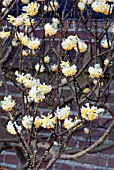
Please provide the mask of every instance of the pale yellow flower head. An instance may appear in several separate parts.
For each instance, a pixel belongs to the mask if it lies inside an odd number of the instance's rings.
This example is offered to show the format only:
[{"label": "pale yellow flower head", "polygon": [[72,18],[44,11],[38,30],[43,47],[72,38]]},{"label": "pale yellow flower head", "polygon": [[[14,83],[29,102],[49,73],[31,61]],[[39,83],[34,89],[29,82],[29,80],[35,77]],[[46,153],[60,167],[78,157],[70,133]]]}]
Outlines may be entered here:
[{"label": "pale yellow flower head", "polygon": [[8,38],[10,36],[10,32],[0,31],[0,37],[1,39],[6,38]]},{"label": "pale yellow flower head", "polygon": [[81,114],[82,118],[86,119],[84,120],[92,121],[96,119],[98,119],[99,115],[99,114],[104,112],[104,109],[101,108],[97,109],[97,107],[93,106],[90,108],[89,103],[84,104],[87,106],[85,107],[82,106],[81,110]]},{"label": "pale yellow flower head", "polygon": [[37,2],[32,2],[30,3],[26,6],[23,7],[22,10],[27,13],[27,14],[31,16],[35,16],[37,13],[38,15],[39,5]]},{"label": "pale yellow flower head", "polygon": [[[15,131],[17,130],[18,132],[19,134],[20,133],[22,129],[21,126],[18,126],[15,121],[13,124],[10,120],[7,125],[7,130],[10,134],[15,135],[18,133]],[[16,130],[14,129],[16,128]],[[14,128],[14,126],[15,126],[15,127]]]},{"label": "pale yellow flower head", "polygon": [[48,36],[52,36],[56,34],[58,30],[57,27],[57,26],[58,25],[54,24],[47,23],[47,25],[46,23],[44,27],[45,31],[45,35]]},{"label": "pale yellow flower head", "polygon": [[29,90],[29,95],[30,99],[36,103],[38,103],[44,100],[45,96],[44,97],[44,92],[39,89],[41,88],[32,87],[30,91]]},{"label": "pale yellow flower head", "polygon": [[12,111],[16,104],[17,103],[13,100],[11,95],[7,95],[9,96],[5,96],[3,101],[1,101],[1,105],[3,109],[3,110],[8,111]]},{"label": "pale yellow flower head", "polygon": [[45,116],[43,115],[41,119],[41,126],[48,129],[53,128],[54,128],[54,127],[56,123],[56,118],[54,117],[52,117],[52,115]]},{"label": "pale yellow flower head", "polygon": [[40,86],[39,84],[39,89],[45,93],[43,94],[48,94],[52,89],[51,85],[45,85],[45,84],[44,82],[42,86],[42,83]]},{"label": "pale yellow flower head", "polygon": [[75,64],[71,66],[70,65],[68,61],[67,62],[61,61],[61,64],[60,65],[62,69],[62,72],[66,77],[73,76],[75,75],[77,71],[77,66],[76,68]]},{"label": "pale yellow flower head", "polygon": [[63,120],[67,118],[68,118],[68,117],[70,114],[70,107],[68,107],[67,105],[64,107],[60,109],[58,107],[56,113],[55,111],[55,115],[59,120]]},{"label": "pale yellow flower head", "polygon": [[31,129],[33,120],[33,117],[31,116],[27,116],[27,115],[23,117],[22,120],[22,124],[25,129]]},{"label": "pale yellow flower head", "polygon": [[78,127],[77,128],[81,126],[81,124],[79,125],[75,126],[77,125],[75,124],[77,124],[82,121],[79,119],[75,119],[74,121],[71,119],[65,119],[64,124],[64,128],[69,129],[71,128],[77,126],[75,127]]},{"label": "pale yellow flower head", "polygon": [[90,77],[93,78],[100,78],[102,75],[102,67],[101,69],[100,64],[95,64],[94,67],[89,67],[88,72],[90,73]]}]

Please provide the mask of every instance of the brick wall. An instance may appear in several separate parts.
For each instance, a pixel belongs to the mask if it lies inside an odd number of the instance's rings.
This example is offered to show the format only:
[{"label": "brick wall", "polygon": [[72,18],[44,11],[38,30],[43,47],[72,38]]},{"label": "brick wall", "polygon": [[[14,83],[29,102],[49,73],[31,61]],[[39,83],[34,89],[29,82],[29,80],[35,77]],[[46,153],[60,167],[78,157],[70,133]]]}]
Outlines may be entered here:
[{"label": "brick wall", "polygon": [[[114,147],[112,148],[104,151],[100,153],[88,154],[77,160],[76,161],[72,160],[58,160],[54,166],[53,166],[52,170],[64,170],[62,169],[69,170],[114,170]],[[0,166],[3,166],[8,168],[12,170],[17,168],[16,167],[17,163],[18,165],[18,161],[15,153],[14,150],[6,150],[1,153],[0,158]],[[83,143],[85,139],[84,136],[85,135],[83,131],[80,131],[72,137],[68,145],[68,149],[72,147],[75,148],[79,148]],[[11,135],[4,130],[6,126],[7,122],[7,118],[2,115],[4,114],[0,114],[0,125],[2,125],[0,129],[0,139],[4,139],[7,137],[11,139],[15,137]],[[13,98],[19,103],[20,95],[20,93],[16,87],[15,88],[11,82],[7,82],[10,93],[12,93]],[[114,80],[111,85],[111,90],[109,94],[108,101],[108,105],[111,109],[113,112],[114,108]],[[104,131],[105,130],[100,130],[98,131],[92,132],[92,142],[94,142],[100,138]],[[83,40],[87,42],[87,36],[84,28],[81,25],[80,29],[81,28],[78,32],[78,36]],[[110,141],[114,141],[114,132],[112,132],[109,136],[105,142],[107,145]],[[5,92],[4,86],[3,84],[0,88],[0,100],[2,100]],[[72,35],[74,27],[76,26],[76,22],[74,21],[69,29],[69,35]],[[103,122],[102,123],[111,118],[107,114],[102,117],[99,121]],[[42,34],[41,30],[37,30],[38,37],[42,39]],[[45,109],[45,105],[41,105],[40,111],[44,111]],[[4,28],[4,30],[10,29],[3,22]],[[59,40],[59,32],[56,36],[56,42],[60,41]],[[76,108],[72,106],[72,112],[74,113],[76,112]],[[99,31],[101,31],[100,25],[101,27],[102,23],[102,22],[99,22]],[[65,94],[67,97],[69,91],[65,90]],[[4,129],[2,127],[3,125]]]}]

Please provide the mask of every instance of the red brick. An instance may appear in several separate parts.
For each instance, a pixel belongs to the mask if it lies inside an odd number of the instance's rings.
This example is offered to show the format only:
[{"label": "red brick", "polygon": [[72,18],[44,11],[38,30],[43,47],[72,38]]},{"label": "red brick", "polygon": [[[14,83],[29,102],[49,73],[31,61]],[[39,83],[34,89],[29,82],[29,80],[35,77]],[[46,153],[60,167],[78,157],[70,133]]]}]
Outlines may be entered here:
[{"label": "red brick", "polygon": [[82,157],[78,160],[76,161],[81,163],[83,163],[81,164],[85,163],[93,165],[101,166],[105,167],[106,165],[106,158],[104,158],[99,155],[87,154],[89,155],[86,155]]},{"label": "red brick", "polygon": [[0,154],[0,162],[3,163],[4,157],[4,156]]},{"label": "red brick", "polygon": [[110,158],[108,161],[108,167],[113,168],[114,168],[114,158]]},{"label": "red brick", "polygon": [[76,166],[75,165],[74,170],[91,170],[91,168],[87,168],[81,167],[81,164],[80,166]]},{"label": "red brick", "polygon": [[73,170],[73,167],[72,166],[58,163],[55,165],[55,169],[60,170]]},{"label": "red brick", "polygon": [[5,155],[5,163],[12,164],[18,165],[16,164],[18,164],[18,160],[16,156],[14,155]]}]

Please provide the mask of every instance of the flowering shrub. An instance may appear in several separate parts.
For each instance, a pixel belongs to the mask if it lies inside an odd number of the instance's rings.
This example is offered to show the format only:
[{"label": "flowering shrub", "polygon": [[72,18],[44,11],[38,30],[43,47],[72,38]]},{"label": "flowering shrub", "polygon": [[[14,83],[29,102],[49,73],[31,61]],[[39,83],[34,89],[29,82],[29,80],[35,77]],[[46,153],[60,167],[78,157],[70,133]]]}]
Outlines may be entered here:
[{"label": "flowering shrub", "polygon": [[[10,48],[6,48],[3,46],[4,55],[0,58],[0,65],[3,84],[5,88],[5,92],[4,97],[1,102],[1,107],[4,112],[4,114],[9,120],[6,126],[7,131],[11,134],[17,136],[19,147],[24,151],[22,157],[26,158],[26,162],[23,162],[21,157],[19,157],[22,169],[40,169],[47,156],[51,159],[44,169],[50,169],[58,158],[64,158],[64,152],[73,134],[82,130],[87,136],[83,151],[79,151],[79,155],[75,153],[71,155],[66,154],[66,159],[76,159],[93,150],[102,144],[111,131],[114,125],[114,120],[100,140],[92,145],[92,150],[90,145],[91,141],[92,131],[95,128],[104,127],[106,130],[105,123],[101,126],[100,120],[107,112],[113,119],[113,115],[106,103],[106,99],[111,82],[114,75],[113,71],[113,49],[114,25],[112,25],[113,17],[113,0],[84,0],[72,1],[71,8],[67,14],[64,8],[60,13],[61,2],[55,0],[47,2],[40,0],[29,2],[29,0],[20,0],[23,4],[21,11],[17,11],[16,16],[11,15],[10,11],[17,1],[2,0],[2,19],[6,19],[11,26],[7,31],[1,30],[0,33],[0,37],[6,45],[8,44]],[[19,91],[21,98],[18,105],[18,103],[11,92],[7,90],[7,80],[11,81]],[[97,17],[98,13],[101,13],[104,19],[103,22],[102,30],[99,31],[99,21]],[[81,25],[83,27],[87,37],[85,42],[81,37],[80,30]],[[45,148],[45,151],[39,161],[39,148]],[[74,13],[77,12],[78,17],[76,22],[74,20]],[[45,106],[46,111],[41,112],[41,106]],[[75,24],[72,32],[69,32],[74,22]],[[70,12],[71,19],[66,19]],[[67,1],[65,1],[65,6],[68,6]],[[111,36],[109,36],[109,30],[111,30]],[[75,107],[75,113],[73,113],[73,107]],[[91,19],[94,14],[95,19]],[[20,152],[17,148],[16,153]],[[67,89],[69,94],[65,93]],[[37,33],[40,29],[41,33]],[[10,52],[7,51],[11,48]],[[85,12],[87,16],[85,18]]]}]

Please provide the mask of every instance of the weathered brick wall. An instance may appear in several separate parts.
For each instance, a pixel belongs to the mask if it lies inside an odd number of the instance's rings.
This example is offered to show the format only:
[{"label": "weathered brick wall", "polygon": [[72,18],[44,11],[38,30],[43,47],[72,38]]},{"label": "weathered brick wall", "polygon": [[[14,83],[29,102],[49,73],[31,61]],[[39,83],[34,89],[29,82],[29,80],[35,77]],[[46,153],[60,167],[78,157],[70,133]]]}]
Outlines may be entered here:
[{"label": "weathered brick wall", "polygon": [[[77,160],[76,161],[72,160],[58,160],[54,166],[53,166],[52,170],[64,170],[62,169],[69,170],[114,170],[114,147],[112,148],[107,150],[100,153],[88,154]],[[4,166],[7,167],[12,170],[15,169],[18,162],[15,152],[12,150],[6,150],[2,152],[0,156],[0,166]],[[79,147],[84,141],[85,140],[84,135],[85,135],[84,132],[77,132],[71,139],[68,145],[68,148],[74,147],[72,148],[79,148]],[[8,137],[11,139],[15,137],[11,135],[6,132],[3,131],[5,130],[1,127],[3,126],[5,128],[7,123],[7,119],[0,113],[0,139],[4,139]],[[11,82],[7,82],[8,86],[8,88],[14,99],[18,102],[20,101],[20,93],[16,87],[15,88]],[[111,85],[111,90],[108,99],[108,105],[111,109],[113,112],[114,108],[114,80]],[[94,142],[99,139],[104,132],[104,130],[98,130],[92,133],[92,142]],[[83,40],[87,42],[87,36],[84,28],[81,25],[80,29],[81,28],[78,32],[78,36]],[[2,100],[4,96],[5,90],[3,84],[0,88],[0,100]],[[114,132],[112,132],[105,142],[107,145],[110,141],[114,141]],[[76,22],[73,22],[69,30],[69,35],[71,35],[76,24]],[[99,119],[101,120],[99,121],[104,122],[108,119],[110,119],[110,116],[106,115]],[[40,38],[42,38],[42,34],[41,30],[37,30],[38,36]],[[56,36],[56,41],[60,40],[59,39],[59,32]],[[73,112],[76,112],[76,110],[75,106],[71,108]],[[45,108],[44,104],[42,107],[42,104],[40,110],[42,110],[42,112]],[[102,25],[102,21],[101,24],[99,21],[99,31],[101,31],[100,26]],[[67,97],[68,93],[68,90],[65,90],[65,94]],[[7,26],[3,28],[5,29],[3,30],[7,30]]]}]

